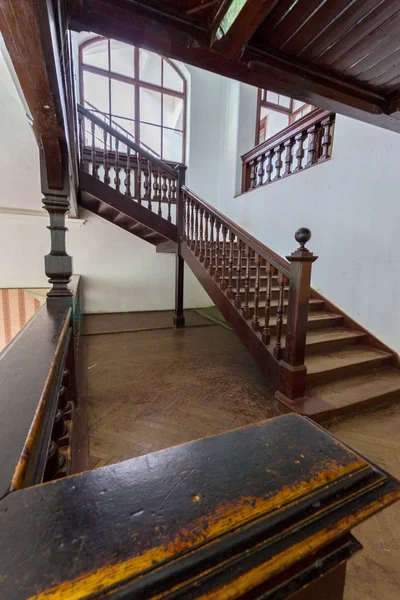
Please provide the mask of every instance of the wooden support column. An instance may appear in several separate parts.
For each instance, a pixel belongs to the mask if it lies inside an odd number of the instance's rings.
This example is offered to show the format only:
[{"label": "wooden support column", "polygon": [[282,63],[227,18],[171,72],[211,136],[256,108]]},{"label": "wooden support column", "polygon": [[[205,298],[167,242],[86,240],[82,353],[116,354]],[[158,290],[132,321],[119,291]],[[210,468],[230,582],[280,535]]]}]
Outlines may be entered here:
[{"label": "wooden support column", "polygon": [[183,232],[183,198],[182,187],[185,183],[186,171],[187,167],[179,164],[176,168],[178,175],[178,185],[176,209],[176,220],[178,232],[178,238],[176,254],[176,265],[175,288],[175,313],[173,321],[175,328],[185,328],[185,321],[183,304],[184,292],[184,261],[181,252],[181,244]]},{"label": "wooden support column", "polygon": [[312,236],[308,228],[300,228],[295,234],[295,239],[299,244],[299,248],[286,258],[291,263],[287,320],[286,343],[282,366],[281,379],[280,393],[290,399],[296,399],[303,398],[305,394],[306,377],[307,371],[304,363],[305,357],[306,338],[308,325],[308,318],[312,264],[318,257],[313,255],[305,246]]},{"label": "wooden support column", "polygon": [[72,273],[72,259],[66,252],[66,238],[65,215],[69,210],[69,201],[68,196],[60,195],[45,194],[43,201],[44,208],[48,211],[50,219],[50,225],[48,226],[51,236],[51,250],[49,254],[45,256],[45,271],[52,288],[47,295],[48,298],[57,297],[68,297],[73,295],[68,286]]}]

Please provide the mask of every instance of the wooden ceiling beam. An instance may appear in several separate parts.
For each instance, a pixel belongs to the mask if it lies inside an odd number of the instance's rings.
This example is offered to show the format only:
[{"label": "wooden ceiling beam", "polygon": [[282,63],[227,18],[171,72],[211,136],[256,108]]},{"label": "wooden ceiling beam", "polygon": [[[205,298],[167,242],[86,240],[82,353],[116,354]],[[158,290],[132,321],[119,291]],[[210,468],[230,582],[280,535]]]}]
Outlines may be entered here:
[{"label": "wooden ceiling beam", "polygon": [[105,0],[90,0],[91,10],[86,9],[82,1],[74,0],[70,6],[70,27],[78,31],[90,31],[136,45],[169,57],[251,85],[287,95],[299,100],[394,131],[400,132],[400,119],[390,115],[387,99],[364,88],[347,82],[340,77],[328,76],[321,71],[296,64],[255,48],[248,46],[240,60],[232,60],[202,44],[189,33],[144,16],[140,9],[141,1],[135,1],[136,10],[132,10],[132,4],[123,0],[117,0],[112,3]]},{"label": "wooden ceiling beam", "polygon": [[212,25],[211,48],[223,54],[231,59],[236,59],[240,58],[246,46],[254,34],[265,19],[277,4],[279,0],[225,0],[222,4],[215,17]]},{"label": "wooden ceiling beam", "polygon": [[64,135],[61,105],[58,99],[56,79],[57,79],[55,63],[50,42],[51,38],[49,22],[46,18],[46,0],[2,0],[0,4],[0,27],[8,52],[33,119],[33,129],[43,156],[46,170],[45,177],[49,188],[59,190],[63,189],[63,168],[62,145]]}]

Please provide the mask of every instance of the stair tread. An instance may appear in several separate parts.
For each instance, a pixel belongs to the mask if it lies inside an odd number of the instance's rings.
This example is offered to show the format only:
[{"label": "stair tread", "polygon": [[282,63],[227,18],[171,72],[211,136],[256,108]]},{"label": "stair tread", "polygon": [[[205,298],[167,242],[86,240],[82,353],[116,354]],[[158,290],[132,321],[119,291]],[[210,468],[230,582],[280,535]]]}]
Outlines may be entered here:
[{"label": "stair tread", "polygon": [[[308,317],[308,321],[315,321],[335,319],[342,318],[341,315],[319,311],[309,313]],[[270,317],[270,324],[271,326],[276,324],[276,315]],[[260,326],[264,326],[265,319],[264,317],[259,317]],[[286,324],[287,320],[287,315],[283,315],[283,323]]]},{"label": "stair tread", "polygon": [[[324,301],[316,299],[310,299],[309,304],[312,305],[324,305]],[[278,299],[271,299],[271,306],[278,306]],[[266,303],[265,299],[259,301],[259,308],[261,307],[265,307]],[[249,304],[249,309],[253,309],[254,307],[254,301],[250,301]],[[284,306],[288,306],[288,299],[284,299]]]},{"label": "stair tread", "polygon": [[330,341],[341,339],[346,340],[357,339],[365,337],[365,333],[357,331],[339,327],[333,328],[310,331],[307,333],[306,344],[309,345],[319,342]]},{"label": "stair tread", "polygon": [[384,359],[390,357],[390,354],[368,346],[362,346],[358,345],[347,347],[341,350],[315,354],[306,358],[305,362],[307,367],[307,375],[313,375],[330,371],[351,365],[370,362],[379,359]]},{"label": "stair tread", "polygon": [[398,392],[400,401],[400,369],[393,367],[383,367],[378,369],[372,370],[365,374],[353,376],[348,378],[327,383],[310,386],[307,393],[310,398],[317,398],[335,409],[338,409],[368,401],[389,394]]}]

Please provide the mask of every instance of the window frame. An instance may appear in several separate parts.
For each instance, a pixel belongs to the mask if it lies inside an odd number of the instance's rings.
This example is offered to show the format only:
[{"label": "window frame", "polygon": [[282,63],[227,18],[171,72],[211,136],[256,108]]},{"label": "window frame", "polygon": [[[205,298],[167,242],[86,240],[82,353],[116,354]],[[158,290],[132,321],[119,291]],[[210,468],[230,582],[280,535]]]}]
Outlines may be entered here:
[{"label": "window frame", "polygon": [[277,111],[287,115],[289,117],[289,121],[288,126],[289,126],[294,122],[293,117],[301,111],[304,110],[304,106],[311,106],[310,113],[318,107],[304,103],[298,108],[295,110],[293,110],[293,100],[291,97],[290,106],[288,107],[282,106],[278,104],[274,103],[268,101],[263,99],[263,91],[267,92],[271,90],[265,90],[262,88],[258,88],[257,103],[256,120],[255,143],[255,147],[264,142],[259,142],[260,132],[261,109],[265,108]]},{"label": "window frame", "polygon": [[[134,138],[136,143],[141,144],[140,137],[140,127],[141,123],[140,114],[140,89],[142,88],[161,93],[161,124],[151,123],[143,121],[143,124],[148,124],[161,129],[161,141],[160,146],[161,154],[160,159],[172,164],[186,164],[187,124],[187,83],[186,79],[178,67],[168,58],[153,52],[161,59],[161,85],[154,84],[140,79],[140,47],[131,45],[134,51],[134,78],[111,70],[111,41],[120,41],[102,36],[96,36],[79,44],[79,93],[82,106],[85,102],[84,89],[84,72],[88,72],[108,79],[109,107],[109,118],[121,118],[112,114],[112,102],[111,81],[115,80],[132,85],[134,93]],[[164,125],[163,94],[179,98],[183,100],[182,130]],[[163,158],[164,129],[182,132],[182,162],[171,161]],[[89,46],[100,41],[108,41],[108,70],[84,63],[84,50]],[[164,80],[164,60],[178,74],[183,84],[183,91],[179,92],[163,86]]]}]

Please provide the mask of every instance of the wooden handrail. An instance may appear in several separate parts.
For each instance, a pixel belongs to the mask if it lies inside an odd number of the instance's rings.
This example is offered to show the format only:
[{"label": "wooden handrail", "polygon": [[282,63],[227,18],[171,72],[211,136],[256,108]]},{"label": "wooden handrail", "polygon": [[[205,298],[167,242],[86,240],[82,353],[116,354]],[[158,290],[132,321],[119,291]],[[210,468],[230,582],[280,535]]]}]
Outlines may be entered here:
[{"label": "wooden handrail", "polygon": [[251,247],[255,252],[266,260],[287,277],[290,278],[290,263],[284,259],[264,244],[258,240],[240,226],[196,194],[186,186],[182,186],[183,192],[193,199],[200,205],[207,209],[207,211],[217,219],[245,243]]},{"label": "wooden handrail", "polygon": [[253,159],[258,157],[263,152],[276,146],[280,143],[284,143],[288,139],[292,137],[316,123],[331,115],[331,112],[323,109],[315,109],[300,119],[285,128],[256,146],[241,156],[242,162],[248,162]]},{"label": "wooden handrail", "polygon": [[143,149],[143,147],[131,140],[109,125],[97,117],[90,111],[84,108],[82,105],[78,104],[78,113],[88,119],[100,128],[107,132],[111,136],[117,138],[120,142],[132,150],[139,154],[144,158],[149,161],[172,177],[177,179],[177,172],[167,164],[150,153]]},{"label": "wooden handrail", "polygon": [[335,115],[329,111],[321,109],[316,109],[299,120],[257,146],[242,156],[242,193],[268,184],[281,179],[325,161],[331,157],[331,153]]},{"label": "wooden handrail", "polygon": [[0,355],[0,457],[0,499],[10,491],[41,482],[45,470],[47,453],[55,414],[57,407],[57,399],[70,336],[71,316],[71,309],[56,303],[51,308],[46,304],[39,310],[4,350]]}]

